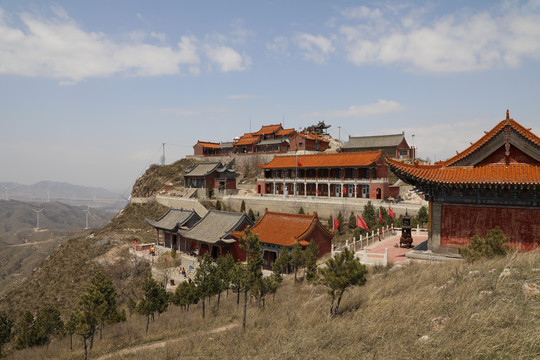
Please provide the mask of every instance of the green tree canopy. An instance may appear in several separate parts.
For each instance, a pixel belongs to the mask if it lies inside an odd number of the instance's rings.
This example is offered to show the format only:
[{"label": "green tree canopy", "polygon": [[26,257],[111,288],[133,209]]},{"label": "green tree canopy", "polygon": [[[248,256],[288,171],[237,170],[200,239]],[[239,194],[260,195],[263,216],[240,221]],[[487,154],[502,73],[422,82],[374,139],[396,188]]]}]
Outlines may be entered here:
[{"label": "green tree canopy", "polygon": [[14,323],[10,316],[4,311],[0,312],[0,359],[2,355],[2,349],[3,345],[9,343],[11,340],[13,334],[12,332]]},{"label": "green tree canopy", "polygon": [[[338,254],[326,261],[326,266],[320,270],[321,276],[320,283],[329,288],[328,293],[331,298],[330,314],[335,315],[337,314],[343,294],[350,286],[365,285],[367,271],[366,267],[360,263],[353,253],[344,247],[344,251]],[[334,303],[337,296],[337,303],[334,309]]]},{"label": "green tree canopy", "polygon": [[459,254],[466,260],[469,262],[473,262],[482,258],[493,258],[499,256],[505,256],[508,252],[509,248],[505,245],[509,242],[509,239],[498,226],[494,229],[488,231],[485,238],[474,236],[469,244],[462,248],[458,249]]},{"label": "green tree canopy", "polygon": [[146,315],[147,319],[146,327],[146,331],[148,334],[149,321],[151,316],[153,317],[156,312],[161,313],[165,311],[167,307],[168,303],[168,296],[163,285],[157,282],[152,278],[150,273],[145,279],[143,285],[144,297],[137,306],[137,311],[139,314]]}]

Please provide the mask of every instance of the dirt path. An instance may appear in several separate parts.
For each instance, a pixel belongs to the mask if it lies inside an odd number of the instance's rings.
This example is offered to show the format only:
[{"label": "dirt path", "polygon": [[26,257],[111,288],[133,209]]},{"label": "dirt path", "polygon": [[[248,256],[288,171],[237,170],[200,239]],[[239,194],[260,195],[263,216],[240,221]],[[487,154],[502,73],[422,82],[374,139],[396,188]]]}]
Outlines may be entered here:
[{"label": "dirt path", "polygon": [[23,246],[38,245],[47,243],[51,242],[56,241],[59,239],[52,239],[41,241],[35,242],[31,242],[19,244],[1,245],[0,246],[1,247],[18,247]]},{"label": "dirt path", "polygon": [[[171,344],[180,340],[181,339],[171,339],[167,340],[164,340],[152,343],[145,344],[137,346],[119,350],[112,353],[106,354],[96,359],[99,360],[103,360],[112,358],[118,356],[123,356],[137,353],[143,351],[156,349],[165,347],[168,343]],[[223,332],[236,327],[241,324],[233,323],[211,330],[207,332],[208,334],[217,333]]]}]

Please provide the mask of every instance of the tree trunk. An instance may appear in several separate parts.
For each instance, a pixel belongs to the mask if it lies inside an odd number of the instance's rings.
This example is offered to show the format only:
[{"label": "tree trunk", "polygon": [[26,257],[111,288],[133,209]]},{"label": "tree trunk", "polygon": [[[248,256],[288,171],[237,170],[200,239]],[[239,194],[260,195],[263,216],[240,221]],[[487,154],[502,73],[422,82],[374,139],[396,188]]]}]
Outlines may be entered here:
[{"label": "tree trunk", "polygon": [[244,330],[246,326],[247,304],[247,295],[248,291],[247,286],[244,291],[244,304],[243,319],[243,323],[242,324]]},{"label": "tree trunk", "polygon": [[221,291],[218,295],[217,304],[217,309],[219,310],[220,301],[221,293]]},{"label": "tree trunk", "polygon": [[240,291],[238,291],[237,294],[237,307],[239,304],[239,300],[240,302],[239,298],[240,300]]},{"label": "tree trunk", "polygon": [[84,360],[87,360],[87,338],[85,337],[83,337],[84,351]]},{"label": "tree trunk", "polygon": [[73,335],[74,334],[70,333],[70,351],[73,351],[72,346],[72,339]]},{"label": "tree trunk", "polygon": [[147,316],[147,320],[146,329],[146,333],[148,333],[149,325],[150,318],[150,314],[148,311]]},{"label": "tree trunk", "polygon": [[330,316],[334,315],[333,314],[333,310],[335,298],[335,296],[336,295],[332,294],[331,302],[330,311]]},{"label": "tree trunk", "polygon": [[341,300],[343,293],[344,292],[340,292],[340,294],[338,298],[337,304],[335,308],[335,315],[337,315],[338,314],[338,310]]},{"label": "tree trunk", "polygon": [[202,316],[204,320],[205,317],[205,299],[203,296],[202,301]]},{"label": "tree trunk", "polygon": [[100,327],[100,340],[102,340],[102,331],[104,326],[104,322],[102,320]]},{"label": "tree trunk", "polygon": [[93,348],[94,337],[95,331],[95,327],[94,329],[93,327],[92,332],[90,339],[90,350],[94,349]]},{"label": "tree trunk", "polygon": [[295,266],[294,273],[294,281],[296,285],[297,279],[297,266]]}]

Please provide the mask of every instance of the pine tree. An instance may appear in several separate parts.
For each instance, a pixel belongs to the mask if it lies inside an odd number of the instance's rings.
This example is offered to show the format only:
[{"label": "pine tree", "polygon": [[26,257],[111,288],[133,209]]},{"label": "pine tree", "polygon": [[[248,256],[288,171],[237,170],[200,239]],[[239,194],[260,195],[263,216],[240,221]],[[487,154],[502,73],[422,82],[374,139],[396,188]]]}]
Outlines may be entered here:
[{"label": "pine tree", "polygon": [[317,264],[318,252],[319,248],[315,241],[311,241],[306,248],[304,258],[305,258],[306,276],[308,280],[312,280],[316,279],[317,275]]},{"label": "pine tree", "polygon": [[240,210],[241,213],[244,213],[246,208],[246,205],[244,200],[242,200]]},{"label": "pine tree", "polygon": [[255,221],[255,215],[252,209],[250,208],[248,212],[248,217],[253,221]]},{"label": "pine tree", "polygon": [[69,335],[70,337],[70,351],[72,351],[73,350],[72,345],[72,341],[73,335],[75,332],[77,318],[75,313],[72,313],[69,319],[64,326],[64,333]]},{"label": "pine tree", "polygon": [[349,217],[348,225],[349,229],[353,229],[356,228],[356,217],[354,213],[354,212],[351,211],[351,213]]},{"label": "pine tree", "polygon": [[[361,264],[346,247],[343,252],[326,261],[326,267],[321,269],[321,276],[320,283],[329,288],[328,294],[331,298],[330,315],[337,315],[340,304],[343,294],[349,286],[365,285],[367,270],[365,266]],[[334,303],[337,296],[337,303],[334,309]]]},{"label": "pine tree", "polygon": [[230,286],[232,291],[237,294],[237,306],[239,306],[240,294],[243,291],[245,282],[245,273],[246,275],[245,266],[241,263],[237,261],[230,270],[229,276],[230,282]]},{"label": "pine tree", "polygon": [[145,279],[143,285],[144,293],[144,297],[137,306],[137,312],[141,314],[146,315],[147,319],[146,328],[146,333],[148,333],[149,323],[150,317],[151,315],[153,319],[155,312],[161,313],[165,311],[167,307],[168,303],[168,295],[165,290],[165,287],[157,282],[152,278],[150,273]]},{"label": "pine tree", "polygon": [[362,218],[366,223],[369,228],[369,229],[373,230],[373,229],[377,228],[378,220],[378,214],[375,213],[375,209],[371,201],[368,201],[364,207],[362,213]]},{"label": "pine tree", "polygon": [[419,210],[416,217],[416,220],[419,225],[423,227],[423,225],[429,221],[428,212],[428,210],[426,206],[422,206]]},{"label": "pine tree", "polygon": [[218,286],[217,271],[217,267],[210,256],[206,253],[205,253],[199,264],[194,277],[194,281],[198,289],[199,294],[202,300],[202,317],[205,318],[205,299],[206,299],[215,294],[217,294]]},{"label": "pine tree", "polygon": [[299,208],[298,214],[305,214],[305,212],[303,208],[304,207],[300,207],[300,210]]},{"label": "pine tree", "polygon": [[36,335],[35,344],[40,345],[47,344],[47,349],[50,342],[51,336],[57,335],[61,333],[63,329],[64,325],[60,317],[60,312],[57,308],[53,307],[46,307],[38,312],[36,318],[35,325],[36,331]]},{"label": "pine tree", "polygon": [[494,229],[488,231],[485,238],[481,238],[477,236],[474,236],[469,244],[462,248],[458,249],[459,254],[466,260],[469,262],[473,262],[482,258],[493,258],[499,256],[505,256],[509,250],[506,245],[509,241],[509,238],[505,236],[502,230],[498,226]]},{"label": "pine tree", "polygon": [[89,291],[95,291],[96,293],[94,300],[98,309],[98,317],[100,321],[100,341],[102,338],[102,333],[105,322],[113,323],[118,321],[121,317],[117,309],[117,294],[111,278],[101,273],[99,273],[92,279]]},{"label": "pine tree", "polygon": [[288,272],[288,268],[291,262],[291,256],[287,247],[282,247],[279,253],[279,255],[275,261],[272,267],[273,272],[273,276],[280,282],[282,281],[282,275],[283,271]]},{"label": "pine tree", "polygon": [[88,347],[87,342],[93,335],[98,322],[97,316],[91,312],[86,308],[82,307],[81,310],[76,311],[73,315],[75,327],[74,328],[74,332],[81,337],[83,341],[84,355],[84,359],[87,360]]},{"label": "pine tree", "polygon": [[16,349],[22,349],[27,348],[34,345],[36,336],[35,331],[35,320],[34,316],[30,311],[26,311],[23,316],[20,322],[18,323],[16,331],[17,335],[16,344]]},{"label": "pine tree", "polygon": [[230,276],[231,269],[234,267],[234,260],[231,254],[229,253],[225,256],[217,259],[217,290],[218,294],[217,307],[219,309],[220,300],[221,294],[224,290],[228,292],[231,283]]},{"label": "pine tree", "polygon": [[244,230],[244,235],[241,239],[242,245],[246,252],[247,262],[245,268],[245,277],[243,278],[244,284],[243,288],[244,292],[244,302],[243,325],[244,329],[246,325],[247,305],[247,294],[248,290],[251,290],[253,295],[262,280],[263,276],[262,271],[263,262],[262,257],[262,250],[260,246],[260,242],[257,234],[252,233],[249,227]]},{"label": "pine tree", "polygon": [[298,269],[303,267],[305,263],[305,259],[304,252],[301,247],[298,243],[294,245],[292,250],[290,254],[291,259],[290,262],[291,266],[293,266],[294,270],[294,276],[295,284],[297,281],[297,277]]},{"label": "pine tree", "polygon": [[216,210],[220,211],[221,209],[222,211],[222,204],[220,200],[217,200],[216,203]]},{"label": "pine tree", "polygon": [[343,234],[344,230],[344,221],[343,216],[341,210],[338,214],[337,219],[339,223],[338,230],[337,228],[339,235]]},{"label": "pine tree", "polygon": [[0,313],[0,359],[2,355],[2,349],[3,345],[9,343],[13,335],[12,331],[14,322],[13,321],[4,310]]}]

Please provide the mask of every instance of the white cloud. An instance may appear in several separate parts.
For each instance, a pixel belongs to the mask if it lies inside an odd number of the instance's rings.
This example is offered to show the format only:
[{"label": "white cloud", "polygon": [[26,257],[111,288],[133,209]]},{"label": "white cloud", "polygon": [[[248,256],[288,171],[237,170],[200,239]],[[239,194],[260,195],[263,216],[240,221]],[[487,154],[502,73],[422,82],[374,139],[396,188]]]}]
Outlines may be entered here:
[{"label": "white cloud", "polygon": [[347,109],[341,110],[317,111],[304,115],[304,117],[316,117],[333,118],[354,117],[359,118],[401,111],[406,109],[404,106],[393,100],[379,100],[378,102],[370,104],[360,105],[355,105],[351,106]]},{"label": "white cloud", "polygon": [[[479,140],[484,134],[484,132],[492,129],[494,125],[493,120],[483,119],[471,119],[466,121],[426,124],[409,124],[409,126],[404,128],[399,128],[385,129],[386,133],[398,133],[405,130],[408,145],[417,147],[417,156],[423,159],[429,158],[432,161],[446,160],[469,147],[471,142]],[[411,138],[414,133],[414,140]]]},{"label": "white cloud", "polygon": [[358,66],[373,64],[386,65],[400,64],[406,68],[431,72],[463,72],[505,67],[517,67],[526,58],[540,59],[540,14],[538,8],[532,7],[530,3],[520,6],[518,2],[506,3],[504,11],[496,8],[480,12],[466,12],[440,17],[428,17],[429,13],[408,9],[368,8],[364,6],[350,10],[344,13],[345,18],[359,20],[354,24],[345,24],[339,27],[348,59]]},{"label": "white cloud", "polygon": [[269,51],[278,55],[287,57],[291,55],[290,54],[288,50],[289,44],[288,38],[281,36],[274,38],[273,42],[267,43],[266,42],[266,47]]},{"label": "white cloud", "polygon": [[[73,84],[92,77],[108,77],[116,75],[131,76],[157,76],[177,74],[187,71],[195,75],[199,74],[202,60],[218,63],[221,71],[242,71],[248,69],[251,61],[249,57],[225,45],[209,45],[200,41],[194,36],[183,36],[175,46],[165,45],[166,35],[154,32],[134,31],[116,37],[100,32],[87,31],[69,17],[61,7],[52,7],[53,16],[49,18],[27,13],[20,14],[21,25],[17,27],[10,24],[8,15],[0,7],[0,74],[11,74],[58,79],[61,84]],[[158,39],[159,45],[148,43],[147,39]],[[137,14],[140,20],[145,20],[141,14]],[[200,58],[206,53],[208,58]]]},{"label": "white cloud", "polygon": [[301,33],[295,36],[295,41],[299,48],[301,49],[303,57],[308,60],[321,64],[327,62],[329,56],[335,49],[330,39],[324,36],[320,35],[316,36],[311,34]]},{"label": "white cloud", "polygon": [[222,72],[237,71],[242,71],[250,68],[251,63],[251,59],[247,55],[243,54],[242,55],[230,47],[225,46],[221,45],[215,46],[206,46],[206,55],[208,56],[209,60],[217,64],[220,68]]}]

